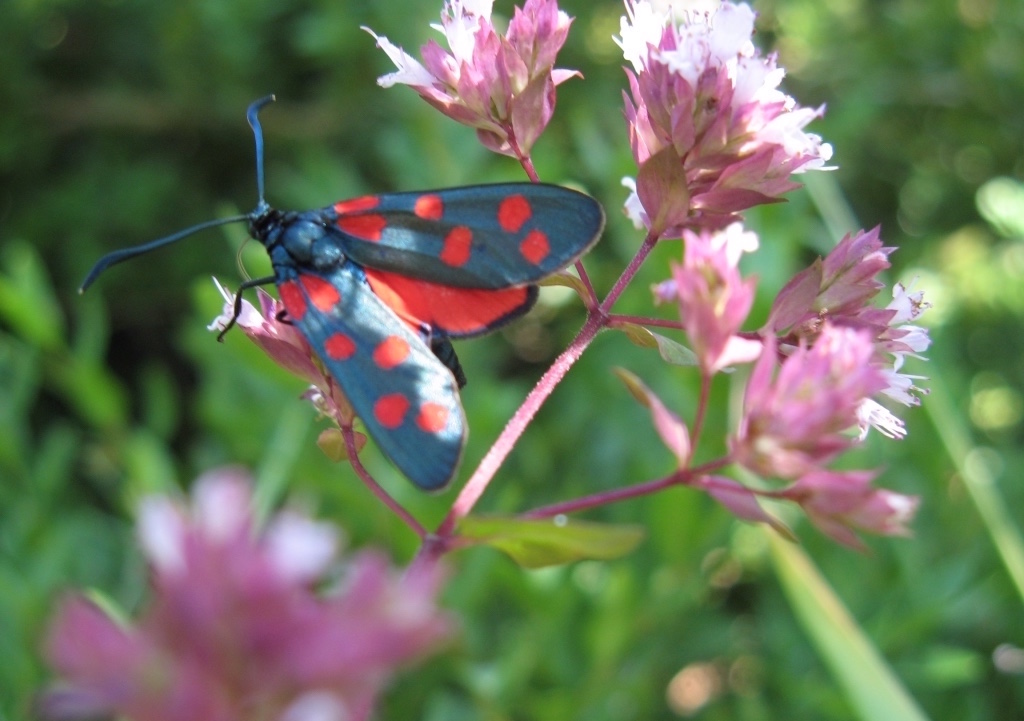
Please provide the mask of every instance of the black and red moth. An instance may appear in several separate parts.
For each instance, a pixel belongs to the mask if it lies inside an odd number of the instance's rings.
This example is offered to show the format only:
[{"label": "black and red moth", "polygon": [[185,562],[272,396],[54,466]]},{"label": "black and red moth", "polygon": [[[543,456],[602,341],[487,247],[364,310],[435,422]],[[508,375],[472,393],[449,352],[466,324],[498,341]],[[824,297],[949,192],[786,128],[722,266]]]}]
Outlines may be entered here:
[{"label": "black and red moth", "polygon": [[602,208],[592,197],[560,186],[529,183],[491,184],[430,191],[369,195],[306,212],[282,211],[270,207],[264,200],[263,141],[258,112],[275,97],[268,96],[251,104],[246,115],[256,138],[258,204],[251,213],[204,223],[143,245],[113,252],[98,260],[82,284],[83,291],[108,267],[216,225],[247,220],[250,235],[264,245],[270,256],[275,275],[243,282],[236,297],[235,318],[241,310],[241,291],[275,281],[289,320],[303,333],[382,451],[417,487],[428,490],[442,489],[457,471],[467,433],[458,387],[465,381],[448,339],[476,336],[496,329],[528,311],[537,299],[535,282],[573,263],[597,241],[605,222]]}]

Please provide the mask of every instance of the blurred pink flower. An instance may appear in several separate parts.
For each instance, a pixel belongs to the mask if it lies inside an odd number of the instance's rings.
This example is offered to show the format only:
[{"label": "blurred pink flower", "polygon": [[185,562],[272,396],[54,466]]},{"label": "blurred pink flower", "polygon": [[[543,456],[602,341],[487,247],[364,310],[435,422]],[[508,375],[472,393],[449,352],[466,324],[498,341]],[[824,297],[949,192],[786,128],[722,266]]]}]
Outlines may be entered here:
[{"label": "blurred pink flower", "polygon": [[755,296],[756,280],[741,278],[738,265],[742,254],[753,252],[759,247],[756,234],[744,230],[741,224],[736,223],[719,232],[702,231],[698,234],[688,230],[684,231],[684,262],[672,265],[673,279],[655,287],[655,300],[678,302],[683,325],[702,369],[708,376],[735,364],[751,362],[759,356],[762,347],[759,341],[742,338],[737,335],[751,308]]},{"label": "blurred pink flower", "polygon": [[134,626],[120,625],[82,597],[66,599],[50,632],[47,655],[65,682],[42,700],[48,717],[71,719],[111,713],[136,721],[236,721],[243,718],[356,720],[367,718],[376,697],[394,670],[433,651],[452,631],[452,621],[434,606],[441,579],[436,566],[401,577],[378,553],[361,552],[348,559],[341,585],[318,592],[330,579],[339,540],[335,528],[290,510],[278,514],[262,529],[256,527],[250,508],[252,501],[248,477],[238,470],[221,470],[197,479],[190,509],[162,496],[144,500],[139,515],[139,539],[152,569],[153,597]]},{"label": "blurred pink flower", "polygon": [[847,432],[858,424],[858,409],[862,402],[885,387],[885,379],[872,361],[874,350],[870,337],[865,332],[825,325],[812,348],[802,344],[779,365],[774,336],[765,338],[765,347],[748,383],[740,429],[730,446],[738,463],[761,476],[793,479],[819,468],[857,441]]},{"label": "blurred pink flower", "polygon": [[506,36],[499,35],[491,20],[492,0],[446,0],[441,16],[441,24],[432,26],[445,35],[450,53],[432,40],[421,48],[423,64],[383,37],[366,28],[397,67],[399,71],[378,78],[381,87],[390,87],[397,83],[409,85],[429,103],[452,119],[476,129],[480,142],[492,151],[518,158],[528,157],[532,147],[552,117],[556,99],[555,87],[579,72],[553,68],[557,54],[566,40],[572,19],[559,9],[555,0],[526,0],[522,8],[516,8]]},{"label": "blurred pink flower", "polygon": [[626,202],[627,213],[637,226],[664,237],[680,237],[683,227],[721,228],[735,220],[738,212],[759,204],[778,201],[781,195],[799,186],[789,176],[810,169],[823,169],[833,151],[816,136],[802,130],[824,110],[799,107],[794,99],[777,90],[785,72],[776,66],[776,56],[761,57],[751,42],[755,15],[748,5],[723,2],[714,12],[686,12],[677,26],[668,12],[657,12],[647,0],[626,0],[626,16],[622,18],[620,36],[616,39],[633,70],[627,70],[632,98],[624,99],[632,151],[639,170],[636,180],[623,181],[634,190]]},{"label": "blurred pink flower", "polygon": [[876,474],[872,471],[841,471],[815,470],[803,476],[779,495],[801,505],[810,519],[822,532],[841,543],[856,548],[863,548],[863,544],[854,532],[854,528],[883,535],[910,535],[907,525],[914,517],[920,498],[871,487]]}]

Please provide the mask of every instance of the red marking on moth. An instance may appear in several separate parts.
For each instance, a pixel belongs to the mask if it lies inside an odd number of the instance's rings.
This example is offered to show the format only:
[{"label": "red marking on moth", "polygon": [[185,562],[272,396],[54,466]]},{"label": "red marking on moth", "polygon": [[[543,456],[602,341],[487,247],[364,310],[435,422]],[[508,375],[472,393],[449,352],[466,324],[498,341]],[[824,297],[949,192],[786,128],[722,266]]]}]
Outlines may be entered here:
[{"label": "red marking on moth", "polygon": [[338,214],[342,215],[372,209],[378,206],[380,201],[377,196],[368,195],[352,199],[340,201],[332,207]]},{"label": "red marking on moth", "polygon": [[307,310],[304,296],[299,288],[294,281],[287,281],[279,285],[279,292],[282,301],[289,316],[295,321],[301,321]]},{"label": "red marking on moth", "polygon": [[431,194],[426,194],[416,199],[414,206],[414,211],[415,215],[423,219],[430,220],[440,220],[444,211],[443,202],[439,195]]},{"label": "red marking on moth", "polygon": [[384,339],[375,349],[373,353],[373,359],[377,366],[383,369],[388,370],[393,368],[399,365],[407,359],[410,353],[410,348],[408,342],[399,336],[393,335]]},{"label": "red marking on moth", "polygon": [[356,350],[355,344],[350,337],[340,332],[336,332],[325,340],[324,346],[327,356],[333,360],[346,360],[352,356]]},{"label": "red marking on moth", "polygon": [[387,220],[384,216],[376,214],[360,214],[356,215],[341,215],[335,223],[340,230],[363,240],[376,242],[380,240],[383,231],[387,225]]},{"label": "red marking on moth", "polygon": [[375,419],[385,428],[394,429],[402,424],[410,405],[408,400],[402,393],[393,393],[381,397],[375,402],[373,411]]},{"label": "red marking on moth", "polygon": [[317,276],[304,274],[299,276],[299,281],[314,306],[323,311],[331,311],[341,300],[339,292],[331,283]]},{"label": "red marking on moth", "polygon": [[529,286],[523,286],[497,290],[463,289],[411,278],[399,274],[365,268],[366,276],[373,292],[415,331],[427,324],[438,330],[460,337],[483,333],[499,322],[520,314],[530,301]]},{"label": "red marking on moth", "polygon": [[444,246],[439,257],[447,266],[460,267],[470,259],[472,244],[472,231],[466,226],[456,226],[444,237]]},{"label": "red marking on moth", "polygon": [[436,434],[444,430],[447,425],[449,414],[448,408],[441,404],[429,402],[422,405],[417,416],[416,421],[417,426],[422,430],[428,433]]},{"label": "red marking on moth", "polygon": [[517,233],[532,215],[532,208],[529,201],[523,195],[511,195],[500,202],[498,210],[498,220],[502,229],[509,233]]},{"label": "red marking on moth", "polygon": [[550,251],[550,246],[546,234],[539,230],[534,230],[529,232],[520,245],[520,252],[526,260],[534,265],[539,265],[548,255]]}]

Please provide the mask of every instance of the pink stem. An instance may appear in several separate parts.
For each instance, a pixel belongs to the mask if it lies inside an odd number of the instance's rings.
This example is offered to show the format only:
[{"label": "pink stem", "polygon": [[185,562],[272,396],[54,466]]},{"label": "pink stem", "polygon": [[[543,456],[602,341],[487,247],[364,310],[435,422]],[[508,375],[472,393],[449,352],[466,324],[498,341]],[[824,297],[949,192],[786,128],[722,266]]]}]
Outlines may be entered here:
[{"label": "pink stem", "polygon": [[691,440],[691,453],[695,453],[702,431],[710,394],[711,376],[706,373],[702,372],[699,398],[698,405],[692,427]]},{"label": "pink stem", "polygon": [[591,315],[579,333],[566,350],[558,357],[536,385],[510,420],[460,492],[447,516],[438,529],[437,534],[441,536],[450,536],[459,520],[469,514],[520,437],[550,394],[582,354],[601,328],[600,316]]},{"label": "pink stem", "polygon": [[668,328],[676,330],[683,330],[683,326],[680,320],[663,319],[643,316],[636,316],[613,314],[610,317],[610,325],[613,327],[621,323],[629,323],[644,326],[651,326]]},{"label": "pink stem", "polygon": [[639,269],[657,243],[658,235],[649,233],[640,248],[614,285],[600,307],[603,314],[607,314]]},{"label": "pink stem", "polygon": [[548,518],[562,514],[567,514],[651,494],[684,482],[681,477],[689,478],[689,473],[685,471],[678,471],[677,473],[667,477],[623,488],[618,488],[608,491],[546,506],[524,513],[521,517],[525,519],[535,519]]},{"label": "pink stem", "polygon": [[575,267],[580,279],[584,286],[587,292],[587,296],[583,300],[588,311],[592,311],[599,305],[598,297],[587,272],[586,272],[582,259],[575,262]]},{"label": "pink stem", "polygon": [[354,433],[351,425],[342,425],[341,429],[348,455],[348,459],[360,478],[370,491],[394,513],[406,523],[420,539],[425,539],[428,534],[426,530],[408,511],[380,486],[362,464],[355,445]]},{"label": "pink stem", "polygon": [[523,514],[521,518],[530,519],[547,518],[561,514],[567,514],[626,500],[652,494],[673,486],[693,484],[693,480],[732,462],[728,457],[690,469],[681,469],[668,476],[628,487],[615,489],[538,508]]},{"label": "pink stem", "polygon": [[555,361],[526,398],[463,487],[437,532],[440,537],[450,537],[459,520],[470,513],[502,464],[545,401],[609,320],[608,311],[634,276],[657,242],[657,236],[649,234],[635,256],[616,282],[609,294],[596,311],[590,311],[586,322],[570,345]]}]

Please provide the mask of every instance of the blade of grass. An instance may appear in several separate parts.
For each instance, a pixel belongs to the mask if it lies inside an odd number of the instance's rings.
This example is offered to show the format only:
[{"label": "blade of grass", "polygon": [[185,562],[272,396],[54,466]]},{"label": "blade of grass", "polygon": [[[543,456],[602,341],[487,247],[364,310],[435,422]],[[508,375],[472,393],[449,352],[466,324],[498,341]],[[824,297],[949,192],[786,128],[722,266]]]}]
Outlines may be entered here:
[{"label": "blade of grass", "polygon": [[266,446],[266,452],[257,470],[254,499],[255,518],[262,524],[268,517],[283,495],[303,447],[313,421],[314,415],[308,405],[300,403],[291,403],[284,406],[281,411],[280,419]]},{"label": "blade of grass", "polygon": [[1024,600],[1024,543],[1020,532],[1011,519],[1006,510],[1008,506],[982,456],[978,453],[962,420],[962,415],[955,412],[951,406],[948,387],[944,383],[942,373],[931,375],[928,384],[932,392],[922,405],[928,414],[965,486],[1023,602]]},{"label": "blade of grass", "polygon": [[866,721],[926,721],[927,717],[913,699],[807,556],[799,547],[766,530],[770,540],[771,554],[778,577],[800,624],[842,688],[858,716]]}]

